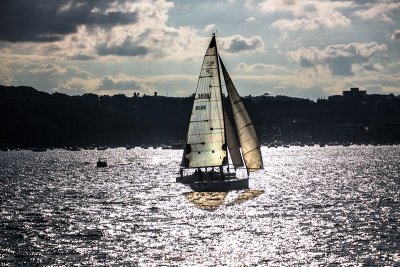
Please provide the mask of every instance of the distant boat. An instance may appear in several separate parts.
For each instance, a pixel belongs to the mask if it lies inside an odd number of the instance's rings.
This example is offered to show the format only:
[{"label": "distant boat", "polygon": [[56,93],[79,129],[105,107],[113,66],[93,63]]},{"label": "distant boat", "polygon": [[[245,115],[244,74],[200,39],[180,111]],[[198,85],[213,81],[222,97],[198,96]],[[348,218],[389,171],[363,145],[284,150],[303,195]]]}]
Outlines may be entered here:
[{"label": "distant boat", "polygon": [[97,167],[99,168],[103,167],[107,167],[108,165],[108,164],[105,158],[99,158],[99,160],[97,162]]},{"label": "distant boat", "polygon": [[[185,144],[182,159],[180,172],[181,176],[177,178],[177,182],[189,183],[192,189],[196,191],[224,191],[244,189],[249,188],[249,173],[263,168],[263,162],[259,143],[254,126],[236,89],[218,53],[215,35],[214,33],[205,55],[199,77]],[[228,154],[235,170],[240,167],[245,167],[247,171],[247,178],[236,178],[236,172],[230,172]],[[224,105],[220,74],[220,68],[223,74],[230,105]],[[230,124],[230,116],[234,119],[235,125]],[[184,171],[188,172],[192,168],[192,173],[184,175]]]}]

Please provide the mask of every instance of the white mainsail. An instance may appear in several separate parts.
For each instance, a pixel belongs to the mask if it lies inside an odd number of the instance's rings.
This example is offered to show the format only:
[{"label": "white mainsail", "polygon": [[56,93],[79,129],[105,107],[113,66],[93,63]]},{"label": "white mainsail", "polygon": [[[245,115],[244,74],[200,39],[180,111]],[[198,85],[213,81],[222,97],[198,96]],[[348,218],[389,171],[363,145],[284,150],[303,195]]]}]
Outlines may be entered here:
[{"label": "white mainsail", "polygon": [[227,165],[227,158],[224,123],[224,117],[222,103],[221,83],[219,71],[218,53],[215,38],[215,36],[213,36],[204,58],[198,82],[186,141],[186,145],[183,156],[181,166],[190,168],[214,166]]},{"label": "white mainsail", "polygon": [[227,91],[231,103],[232,109],[233,114],[238,134],[244,160],[248,172],[255,171],[263,168],[263,163],[261,154],[260,145],[256,133],[254,126],[236,89],[222,61],[220,57],[219,57]]}]

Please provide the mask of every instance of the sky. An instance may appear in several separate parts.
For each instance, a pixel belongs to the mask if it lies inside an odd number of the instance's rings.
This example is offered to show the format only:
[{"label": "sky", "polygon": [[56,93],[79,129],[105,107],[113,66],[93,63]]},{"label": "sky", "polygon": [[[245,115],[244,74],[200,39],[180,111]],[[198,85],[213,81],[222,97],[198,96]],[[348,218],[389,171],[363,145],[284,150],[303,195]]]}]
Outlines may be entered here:
[{"label": "sky", "polygon": [[400,95],[400,1],[394,0],[367,1],[267,0],[185,1],[105,0],[1,0],[0,5],[0,85],[26,85],[50,93],[58,92],[73,95],[92,93],[100,95],[124,94],[131,97],[134,93],[151,95],[180,96],[189,96],[194,93],[204,54],[211,39],[212,33],[216,32],[218,50],[240,94],[256,96],[264,93],[314,99],[338,94],[355,86],[370,93]]}]

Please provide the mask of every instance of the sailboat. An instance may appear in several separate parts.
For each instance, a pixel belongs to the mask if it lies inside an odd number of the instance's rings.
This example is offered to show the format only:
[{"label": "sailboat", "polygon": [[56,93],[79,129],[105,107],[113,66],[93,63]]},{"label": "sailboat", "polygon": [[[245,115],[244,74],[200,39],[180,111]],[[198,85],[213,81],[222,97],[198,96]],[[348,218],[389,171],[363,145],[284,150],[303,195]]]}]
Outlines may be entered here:
[{"label": "sailboat", "polygon": [[[249,187],[249,173],[263,168],[263,162],[259,143],[254,126],[241,98],[238,93],[226,69],[218,52],[215,34],[213,34],[211,41],[205,54],[198,81],[184,150],[181,163],[180,174],[176,181],[189,184],[194,191],[208,191],[213,192],[246,189]],[[223,76],[229,104],[224,105],[221,81],[221,71]],[[239,179],[236,175],[236,170],[242,167],[247,170],[247,177]],[[234,173],[230,167],[230,160],[233,165]],[[234,124],[230,123],[233,117]],[[185,175],[185,171],[190,172]]]}]

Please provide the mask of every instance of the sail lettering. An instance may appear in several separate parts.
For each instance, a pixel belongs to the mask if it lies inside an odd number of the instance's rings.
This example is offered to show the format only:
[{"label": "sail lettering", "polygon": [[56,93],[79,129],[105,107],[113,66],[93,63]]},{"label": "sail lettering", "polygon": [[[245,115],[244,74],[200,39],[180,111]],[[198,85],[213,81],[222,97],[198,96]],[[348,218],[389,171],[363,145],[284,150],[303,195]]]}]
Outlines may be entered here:
[{"label": "sail lettering", "polygon": [[211,97],[209,93],[206,93],[202,94],[198,94],[198,99],[210,99]]},{"label": "sail lettering", "polygon": [[206,105],[201,105],[203,106],[197,106],[196,105],[195,110],[206,110]]}]

